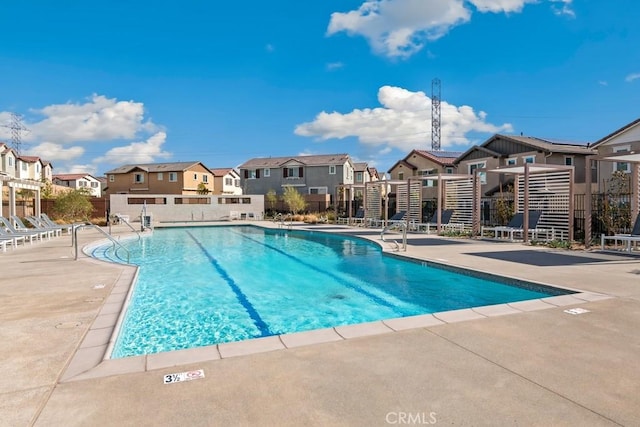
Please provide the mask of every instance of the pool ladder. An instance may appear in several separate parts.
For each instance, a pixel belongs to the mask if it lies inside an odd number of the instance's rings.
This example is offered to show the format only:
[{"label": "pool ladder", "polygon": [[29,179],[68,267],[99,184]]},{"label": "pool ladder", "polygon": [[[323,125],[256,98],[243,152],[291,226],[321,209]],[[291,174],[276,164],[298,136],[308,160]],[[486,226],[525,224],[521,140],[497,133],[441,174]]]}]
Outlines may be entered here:
[{"label": "pool ladder", "polygon": [[[400,222],[402,223],[397,223],[390,225],[385,226],[381,232],[380,237],[383,242],[387,242],[386,241],[384,236],[387,231],[394,229],[401,229],[402,233],[402,250],[406,252],[407,248],[407,226],[406,222]],[[395,243],[395,251],[400,251],[401,247],[397,241],[393,240],[394,245]]]}]

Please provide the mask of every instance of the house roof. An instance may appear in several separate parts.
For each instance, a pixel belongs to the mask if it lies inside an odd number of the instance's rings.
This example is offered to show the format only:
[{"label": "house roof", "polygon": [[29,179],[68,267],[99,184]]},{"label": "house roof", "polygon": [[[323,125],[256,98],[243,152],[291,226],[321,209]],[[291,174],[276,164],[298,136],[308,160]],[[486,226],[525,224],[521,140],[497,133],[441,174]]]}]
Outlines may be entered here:
[{"label": "house roof", "polygon": [[28,156],[23,155],[16,157],[20,160],[29,163],[35,163],[39,161],[41,162],[41,160],[39,157],[35,156]]},{"label": "house roof", "polygon": [[249,160],[238,167],[243,169],[260,168],[267,168],[271,167],[275,168],[280,167],[290,161],[295,161],[307,166],[341,165],[347,162],[352,162],[348,154],[329,154],[327,155],[317,155],[301,156],[279,157],[255,158]]},{"label": "house roof", "polygon": [[499,138],[515,141],[533,148],[540,149],[549,152],[554,152],[574,154],[591,154],[595,152],[587,143],[577,142],[560,141],[552,139],[527,136],[521,136],[497,134],[481,145],[486,146],[492,141]]},{"label": "house roof", "polygon": [[471,153],[474,151],[481,151],[487,154],[487,156],[494,157],[499,157],[503,156],[502,154],[494,151],[482,146],[474,145],[466,151],[459,156],[455,161],[455,163],[459,163],[461,161]]},{"label": "house roof", "polygon": [[605,143],[611,139],[636,126],[640,124],[640,117],[630,123],[618,129],[602,138],[591,145],[591,147],[596,147]]},{"label": "house roof", "polygon": [[232,168],[217,168],[215,169],[211,169],[212,172],[214,176],[223,176],[228,174],[234,172],[234,169]]},{"label": "house roof", "polygon": [[95,180],[97,180],[96,178],[89,174],[83,173],[85,174],[54,174],[51,179],[55,179],[65,181],[72,181],[84,178],[89,177]]},{"label": "house roof", "polygon": [[417,167],[411,163],[409,159],[415,154],[416,154],[437,164],[443,166],[453,166],[456,159],[461,153],[459,152],[436,151],[426,150],[420,150],[414,149],[405,158],[395,163],[388,171],[390,173],[394,169],[401,164],[413,170],[417,170]]},{"label": "house roof", "polygon": [[125,174],[131,172],[132,170],[139,169],[149,172],[182,172],[198,164],[203,166],[207,171],[212,172],[205,165],[198,161],[191,161],[189,162],[154,163],[152,164],[130,164],[124,165],[106,172],[104,174]]}]

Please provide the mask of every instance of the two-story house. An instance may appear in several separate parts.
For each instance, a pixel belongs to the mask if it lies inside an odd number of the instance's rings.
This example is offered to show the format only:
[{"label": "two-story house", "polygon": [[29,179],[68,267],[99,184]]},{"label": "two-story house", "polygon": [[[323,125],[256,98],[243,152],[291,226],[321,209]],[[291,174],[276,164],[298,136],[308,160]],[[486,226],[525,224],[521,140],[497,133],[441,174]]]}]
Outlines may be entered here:
[{"label": "two-story house", "polygon": [[[632,154],[636,154],[640,152],[640,118],[618,129],[592,144],[591,147],[597,151],[598,156],[602,158],[616,156]],[[597,185],[600,192],[605,191],[604,182],[607,182],[615,171],[621,171],[625,173],[631,173],[631,163],[627,161],[612,162],[602,161],[598,163],[598,175],[599,179]]]},{"label": "two-story house", "polygon": [[379,181],[379,175],[377,169],[369,166],[366,162],[353,162],[354,168],[354,197],[357,199],[362,199],[364,196],[364,190],[366,183],[371,182]]},{"label": "two-story house", "polygon": [[[38,157],[34,156],[20,156],[10,147],[5,143],[0,142],[0,209],[4,216],[34,214],[39,215],[41,211],[40,200],[40,195],[42,184],[42,179],[46,177],[47,171],[51,172],[52,168],[50,162],[45,162]],[[34,203],[23,203],[21,212],[17,212],[17,196],[20,194],[24,195],[31,194],[29,198]],[[9,200],[6,207],[4,200]]]},{"label": "two-story house", "polygon": [[242,190],[240,176],[233,168],[214,168],[216,169],[211,169],[214,176],[214,187],[215,189],[214,194],[238,195],[242,195]]},{"label": "two-story house", "polygon": [[302,194],[333,194],[336,187],[340,185],[354,183],[354,165],[348,154],[331,154],[327,155],[317,155],[285,157],[254,158],[239,166],[243,194],[267,194],[271,189],[278,195],[284,194],[284,187],[290,186],[294,187]]},{"label": "two-story house", "polygon": [[107,182],[106,195],[131,193],[140,194],[201,194],[214,192],[214,173],[199,161],[190,162],[159,163],[149,164],[127,164],[106,172]]},{"label": "two-story house", "polygon": [[553,165],[571,166],[575,167],[574,180],[576,187],[575,194],[584,194],[585,172],[585,164],[587,156],[595,154],[594,150],[587,144],[563,142],[526,136],[520,136],[496,134],[479,146],[474,146],[458,157],[454,162],[458,169],[458,173],[473,174],[477,169],[482,185],[482,194],[490,195],[501,189],[505,192],[512,182],[513,177],[505,174],[486,172],[500,168],[522,166],[526,164]]},{"label": "two-story house", "polygon": [[90,193],[92,197],[101,197],[102,193],[101,182],[96,178],[89,174],[57,174],[52,176],[52,181],[54,184],[75,189],[85,189]]}]

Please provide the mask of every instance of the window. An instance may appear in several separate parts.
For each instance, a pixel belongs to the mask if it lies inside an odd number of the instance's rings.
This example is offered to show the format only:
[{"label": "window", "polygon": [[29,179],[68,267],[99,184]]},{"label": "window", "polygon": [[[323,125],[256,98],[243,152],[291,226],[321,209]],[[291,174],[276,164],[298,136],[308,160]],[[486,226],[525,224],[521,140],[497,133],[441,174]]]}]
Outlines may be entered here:
[{"label": "window", "polygon": [[355,177],[356,175],[356,182],[363,182],[363,173],[361,172],[356,172]]},{"label": "window", "polygon": [[452,167],[448,167],[446,168],[445,169],[445,173],[449,174],[453,174],[454,170]]},{"label": "window", "polygon": [[524,164],[534,164],[535,162],[535,156],[527,156],[523,157]]},{"label": "window", "polygon": [[232,185],[232,180],[233,182],[232,178],[225,178],[225,185],[230,186]]},{"label": "window", "polygon": [[208,175],[204,174],[203,173],[202,182],[207,183],[208,183]]},{"label": "window", "polygon": [[[630,163],[626,162],[614,162],[613,167],[614,172],[617,171],[621,171],[626,173],[630,173],[631,172],[631,168]],[[630,146],[623,146],[619,147],[616,147],[613,149],[614,153],[619,154],[625,153],[630,151]]]},{"label": "window", "polygon": [[506,165],[509,166],[513,166],[517,165],[517,158],[509,158],[507,159],[506,160]]},{"label": "window", "polygon": [[258,170],[244,170],[244,178],[247,179],[256,179],[260,178],[260,171]]},{"label": "window", "polygon": [[330,165],[329,168],[329,174],[334,175],[332,174],[336,174],[336,166],[334,165]]},{"label": "window", "polygon": [[13,166],[13,159],[12,157],[8,157],[8,164],[9,166]]},{"label": "window", "polygon": [[[423,179],[422,182],[423,183],[423,187],[433,187],[437,185],[437,181],[433,180],[427,180]],[[428,170],[424,170],[422,171],[422,175],[423,177],[431,175],[435,175],[438,173],[437,169],[430,169]]]},{"label": "window", "polygon": [[263,172],[264,172],[264,177],[270,177],[270,170],[269,168],[265,168]]},{"label": "window", "polygon": [[193,175],[193,179],[196,180],[198,179],[198,177],[197,173],[194,173]]},{"label": "window", "polygon": [[144,175],[141,173],[135,173],[134,176],[134,183],[143,183],[144,181]]},{"label": "window", "polygon": [[91,182],[91,187],[94,188],[98,188],[98,184],[100,183],[97,182]]},{"label": "window", "polygon": [[115,176],[113,175],[109,175],[109,182],[114,182],[115,180]]},{"label": "window", "polygon": [[81,187],[85,187],[87,186],[87,182],[85,181],[80,180],[79,182],[78,180],[78,186]]},{"label": "window", "polygon": [[399,172],[398,175],[398,179],[400,180],[404,180],[404,172]]},{"label": "window", "polygon": [[23,162],[22,163],[22,168],[21,166],[22,171],[26,171],[28,170],[28,166],[27,163]]},{"label": "window", "polygon": [[[479,163],[469,164],[468,167],[469,174],[473,174],[477,170],[486,168],[486,162],[477,162]],[[484,171],[478,171],[478,175],[480,179],[480,183],[482,184],[486,184],[486,172]]]},{"label": "window", "polygon": [[573,156],[565,156],[564,159],[564,164],[567,166],[573,166],[574,164],[574,160]]},{"label": "window", "polygon": [[36,173],[40,173],[40,164],[36,163],[35,168]]},{"label": "window", "polygon": [[240,187],[240,179],[235,179],[235,187]]},{"label": "window", "polygon": [[157,179],[158,181],[162,181],[163,179],[163,174],[164,173],[161,172],[157,173]]},{"label": "window", "polygon": [[169,182],[177,182],[177,173],[175,172],[170,172],[169,175]]},{"label": "window", "polygon": [[286,178],[302,178],[303,176],[303,167],[289,167],[287,168],[283,168],[283,177]]},{"label": "window", "polygon": [[309,194],[327,194],[328,192],[328,187],[310,187],[309,190]]}]

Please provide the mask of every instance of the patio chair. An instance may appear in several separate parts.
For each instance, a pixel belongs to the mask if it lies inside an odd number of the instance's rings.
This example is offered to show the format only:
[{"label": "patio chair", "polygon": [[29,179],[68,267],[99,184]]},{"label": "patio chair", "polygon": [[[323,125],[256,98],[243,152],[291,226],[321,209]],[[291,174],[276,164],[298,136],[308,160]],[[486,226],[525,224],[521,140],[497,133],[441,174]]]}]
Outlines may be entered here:
[{"label": "patio chair", "polygon": [[365,219],[365,213],[364,208],[358,208],[357,212],[356,213],[353,217],[349,218],[350,217],[340,217],[337,219],[337,223],[340,224],[363,224]]},{"label": "patio chair", "polygon": [[[522,235],[524,232],[524,213],[516,213],[506,226],[488,227],[481,227],[480,237],[483,239],[485,231],[490,232],[494,232],[494,238],[498,240],[505,240],[514,241],[516,235],[518,234]],[[541,233],[547,232],[547,230],[538,229],[537,225],[543,212],[537,211],[529,211],[528,228],[528,232],[534,236],[534,237]]]},{"label": "patio chair", "polygon": [[45,233],[49,239],[55,235],[59,235],[59,229],[58,231],[51,229],[46,229],[40,226],[38,226],[30,222],[34,226],[31,228],[27,227],[18,216],[14,215],[10,217],[15,225],[17,230],[23,231],[27,230],[36,231],[41,233]]},{"label": "patio chair", "polygon": [[56,224],[52,226],[47,224],[43,221],[37,217],[33,216],[28,216],[24,218],[32,225],[34,229],[45,230],[49,230],[53,231],[55,236],[61,236],[62,231],[67,228]]},{"label": "patio chair", "polygon": [[[446,209],[441,212],[441,228],[447,230],[464,231],[464,223],[450,223],[452,217],[455,211],[450,209]],[[428,222],[415,224],[413,225],[415,230],[419,232],[425,232],[430,235],[431,230],[437,231],[437,210]]]},{"label": "patio chair", "polygon": [[4,237],[15,238],[13,243],[14,247],[20,239],[24,243],[28,237],[30,243],[32,244],[34,238],[38,238],[41,240],[47,235],[42,233],[35,230],[29,229],[21,229],[13,225],[10,220],[4,217],[0,217],[0,229],[3,231],[0,234]]},{"label": "patio chair", "polygon": [[70,234],[72,232],[74,225],[79,225],[85,223],[78,223],[70,224],[66,223],[62,224],[59,224],[50,219],[48,215],[45,213],[41,213],[39,218],[46,226],[53,227],[62,227],[62,229],[67,231],[67,234]]},{"label": "patio chair", "polygon": [[605,251],[605,244],[607,240],[613,240],[616,247],[619,243],[624,243],[627,251],[630,252],[632,251],[632,244],[636,242],[640,242],[640,214],[638,214],[635,221],[633,228],[630,234],[616,234],[608,236],[603,234],[601,236],[601,249]]},{"label": "patio chair", "polygon": [[387,221],[387,223],[385,229],[389,229],[392,228],[397,225],[405,222],[406,211],[400,211],[391,216]]}]

